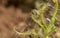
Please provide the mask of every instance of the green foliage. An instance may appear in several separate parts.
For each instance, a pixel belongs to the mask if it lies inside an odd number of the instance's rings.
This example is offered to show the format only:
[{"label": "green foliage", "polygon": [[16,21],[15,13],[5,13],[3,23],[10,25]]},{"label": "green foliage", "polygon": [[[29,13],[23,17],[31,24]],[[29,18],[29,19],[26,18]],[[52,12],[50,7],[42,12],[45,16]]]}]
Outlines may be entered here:
[{"label": "green foliage", "polygon": [[[40,27],[39,29],[36,28],[36,29],[32,29],[33,30],[27,31],[27,32],[23,32],[23,33],[18,32],[15,30],[17,34],[19,34],[19,35],[32,35],[33,38],[38,38],[39,37],[39,38],[51,38],[49,36],[51,33],[55,32],[57,28],[54,26],[54,23],[55,23],[55,17],[56,17],[57,11],[58,10],[58,0],[56,0],[55,8],[54,11],[52,12],[53,14],[52,18],[50,19],[50,23],[47,25],[44,17],[44,11],[45,11],[45,9],[47,9],[48,7],[47,4],[45,4],[41,8],[39,8],[39,4],[37,3],[38,6],[37,7],[37,9],[35,9],[33,11],[34,14],[32,14],[32,18],[35,23]],[[43,36],[40,35],[39,33],[40,32],[40,29],[43,29],[41,30],[42,31]],[[37,14],[35,15],[35,14]]]},{"label": "green foliage", "polygon": [[[36,11],[39,11],[39,15],[41,20],[40,21],[37,19],[35,19],[35,16],[37,16],[32,14],[32,19],[39,25],[40,25],[44,33],[44,34],[43,38],[48,38],[49,34],[54,33],[52,32],[56,31],[56,27],[54,25],[55,21],[55,17],[57,13],[58,7],[58,0],[56,0],[55,8],[53,12],[54,13],[51,19],[50,18],[50,22],[49,25],[46,25],[46,22],[45,22],[43,14],[45,9],[47,8],[47,5],[43,5],[43,7]],[[41,9],[41,10],[40,11],[40,9]]]}]

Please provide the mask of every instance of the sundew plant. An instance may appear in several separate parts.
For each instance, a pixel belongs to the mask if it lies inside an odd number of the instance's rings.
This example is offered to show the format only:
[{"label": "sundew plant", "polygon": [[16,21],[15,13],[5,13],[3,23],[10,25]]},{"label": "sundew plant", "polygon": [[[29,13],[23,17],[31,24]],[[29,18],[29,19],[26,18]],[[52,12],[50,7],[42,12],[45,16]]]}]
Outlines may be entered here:
[{"label": "sundew plant", "polygon": [[41,3],[36,3],[36,9],[35,9],[32,11],[33,13],[31,16],[33,20],[37,25],[38,27],[39,25],[39,29],[36,28],[35,30],[34,28],[29,31],[21,33],[16,31],[17,30],[15,30],[17,34],[22,35],[27,35],[25,36],[30,35],[33,37],[31,38],[52,38],[50,37],[51,33],[55,32],[57,29],[54,23],[55,23],[55,18],[57,14],[58,8],[58,0],[55,0],[55,7],[53,11],[52,10],[53,15],[52,16],[49,20],[49,23],[47,25],[44,15],[45,11],[48,7],[49,6],[45,3],[40,7],[39,8],[40,4]]},{"label": "sundew plant", "polygon": [[[44,15],[44,10],[47,8],[47,4],[44,4],[41,9],[40,7],[38,10],[35,10],[37,15],[37,16],[33,14],[32,13],[32,18],[40,27],[41,25],[40,29],[41,27],[44,34],[44,36],[40,38],[49,38],[49,35],[55,31],[56,31],[56,27],[54,25],[55,21],[55,17],[57,13],[58,7],[58,0],[54,0],[56,1],[55,6],[55,8],[53,12],[52,11],[53,15],[50,20],[49,24],[47,25],[45,21],[44,17],[43,13]],[[38,18],[41,17],[39,18],[41,19],[36,19]],[[38,15],[39,17],[37,17]]]}]

